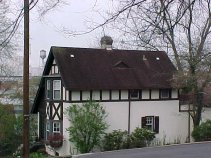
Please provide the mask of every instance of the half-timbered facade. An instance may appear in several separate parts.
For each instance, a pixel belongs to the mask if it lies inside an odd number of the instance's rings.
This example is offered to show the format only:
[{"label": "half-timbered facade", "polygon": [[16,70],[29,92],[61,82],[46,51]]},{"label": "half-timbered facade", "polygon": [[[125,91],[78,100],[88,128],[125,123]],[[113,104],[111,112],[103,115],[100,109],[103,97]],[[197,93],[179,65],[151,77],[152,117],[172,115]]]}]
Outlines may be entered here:
[{"label": "half-timbered facade", "polygon": [[[56,149],[59,155],[68,155],[75,149],[68,140],[68,134],[66,130],[70,125],[67,117],[64,112],[67,107],[74,103],[80,104],[90,99],[98,102],[105,107],[108,114],[107,121],[109,125],[108,132],[117,129],[127,130],[130,134],[136,127],[145,127],[155,132],[157,141],[165,141],[170,143],[176,140],[183,142],[186,140],[188,132],[188,121],[183,121],[188,119],[187,113],[179,113],[178,90],[171,87],[171,81],[175,69],[165,52],[155,51],[122,50],[102,49],[76,48],[60,47],[52,47],[49,54],[34,104],[32,108],[33,113],[39,112],[39,116],[40,122],[39,127],[40,131],[39,135],[41,139],[46,139],[51,133],[59,133],[65,136],[62,148]],[[54,151],[48,147],[48,152]]]}]

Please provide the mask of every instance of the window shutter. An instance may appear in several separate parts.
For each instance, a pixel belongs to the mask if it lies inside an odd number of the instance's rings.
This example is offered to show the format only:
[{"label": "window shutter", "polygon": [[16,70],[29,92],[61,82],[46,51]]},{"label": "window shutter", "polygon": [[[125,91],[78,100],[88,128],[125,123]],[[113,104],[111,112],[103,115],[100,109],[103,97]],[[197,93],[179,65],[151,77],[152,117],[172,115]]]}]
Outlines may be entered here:
[{"label": "window shutter", "polygon": [[155,116],[155,126],[154,131],[155,133],[159,133],[159,116]]},{"label": "window shutter", "polygon": [[146,117],[143,117],[142,116],[141,121],[142,128],[146,128]]}]

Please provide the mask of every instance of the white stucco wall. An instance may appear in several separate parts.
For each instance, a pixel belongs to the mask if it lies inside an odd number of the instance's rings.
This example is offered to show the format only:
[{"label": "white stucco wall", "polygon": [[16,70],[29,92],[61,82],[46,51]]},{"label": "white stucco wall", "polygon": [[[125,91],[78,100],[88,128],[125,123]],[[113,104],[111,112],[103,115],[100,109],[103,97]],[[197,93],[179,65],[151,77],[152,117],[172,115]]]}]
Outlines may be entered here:
[{"label": "white stucco wall", "polygon": [[151,99],[159,99],[159,90],[152,90],[151,93]]},{"label": "white stucco wall", "polygon": [[126,90],[121,90],[121,99],[128,99],[128,91]]},{"label": "white stucco wall", "polygon": [[178,98],[178,90],[176,89],[172,89],[172,92],[171,97],[174,98]]},{"label": "white stucco wall", "polygon": [[[188,130],[187,113],[179,113],[178,108],[178,101],[146,101],[142,102],[138,101],[131,102],[131,125],[130,127],[132,132],[136,127],[141,127],[141,117],[148,116],[159,116],[159,134],[156,134],[156,139],[161,142],[169,143],[173,143],[177,141],[185,142],[188,134]],[[115,129],[128,130],[128,106],[129,102],[104,102],[100,104],[103,105],[108,113],[107,122],[110,125],[107,131],[108,133]],[[66,130],[70,125],[70,124],[66,116],[64,116],[63,125],[63,132],[65,140],[63,146],[64,147],[57,151],[62,155],[66,155],[71,154],[70,149],[75,152],[73,144],[71,147],[68,138],[68,133]],[[69,103],[64,103],[64,108],[70,105]]]},{"label": "white stucco wall", "polygon": [[202,114],[202,122],[204,122],[209,119],[210,121],[211,119],[211,108],[204,108]]},{"label": "white stucco wall", "polygon": [[80,91],[74,91],[70,94],[72,94],[72,99],[73,101],[77,101],[80,100]]},{"label": "white stucco wall", "polygon": [[137,127],[141,127],[141,117],[150,116],[159,116],[159,132],[156,136],[157,140],[161,141],[161,142],[165,141],[165,143],[173,143],[176,141],[180,141],[184,143],[185,142],[188,135],[188,117],[187,113],[180,113],[178,108],[179,102],[180,101],[171,100],[169,101],[145,101],[139,102],[141,101],[135,102],[131,102],[131,131],[132,131]]},{"label": "white stucco wall", "polygon": [[[159,116],[159,132],[156,136],[155,140],[161,143],[183,143],[187,140],[188,134],[188,113],[184,112],[179,112],[179,102],[178,100],[148,101],[141,100],[143,101],[131,101],[130,104],[131,109],[130,118],[130,129],[131,133],[136,127],[141,127],[141,117],[150,116]],[[101,102],[100,104],[107,110],[108,116],[106,120],[109,125],[107,132],[110,132],[115,129],[128,130],[128,121],[129,101],[122,101],[120,102]],[[77,154],[76,150],[73,145],[70,144],[69,140],[69,135],[66,129],[71,125],[66,115],[64,113],[63,122],[63,130],[64,140],[63,147],[57,150],[61,156],[73,154]],[[207,108],[202,114],[203,118],[202,120],[211,119],[211,109]],[[102,100],[109,100],[109,91],[102,91]],[[145,89],[142,93],[142,99],[149,99],[149,91]],[[152,93],[152,98],[156,99],[159,98],[159,90],[153,90]],[[72,99],[78,100],[80,92],[72,92]],[[88,98],[91,94],[87,91],[83,91],[83,100]],[[121,91],[121,98],[128,98],[128,92],[126,91]],[[112,95],[111,98],[117,98],[119,95],[118,91],[112,91]],[[99,98],[99,91],[93,91],[93,97]],[[63,110],[72,105],[69,103],[63,103]],[[177,97],[177,91],[172,92],[172,96]],[[191,130],[192,128],[192,122],[191,124]]]}]

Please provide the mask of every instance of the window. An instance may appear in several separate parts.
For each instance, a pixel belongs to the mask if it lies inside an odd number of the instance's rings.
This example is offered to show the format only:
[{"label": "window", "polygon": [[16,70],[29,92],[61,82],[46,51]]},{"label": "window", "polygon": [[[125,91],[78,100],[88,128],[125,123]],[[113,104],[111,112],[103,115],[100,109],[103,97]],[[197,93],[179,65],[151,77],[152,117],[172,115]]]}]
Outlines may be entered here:
[{"label": "window", "polygon": [[46,125],[46,138],[45,136],[46,140],[48,139],[50,135],[61,134],[62,134],[62,122],[60,121],[51,120],[47,120],[46,123],[45,127]]},{"label": "window", "polygon": [[60,122],[53,122],[53,133],[60,133]]},{"label": "window", "polygon": [[161,90],[160,91],[160,98],[165,99],[170,98],[170,90],[168,89],[163,89]]},{"label": "window", "polygon": [[130,90],[130,98],[133,99],[139,99],[139,90]]},{"label": "window", "polygon": [[59,80],[53,80],[53,99],[58,100],[62,99],[61,98],[61,81]]},{"label": "window", "polygon": [[146,117],[142,117],[141,122],[142,120],[141,125],[142,123],[142,128],[145,128],[152,131],[156,133],[159,133],[159,116],[144,116]]},{"label": "window", "polygon": [[146,128],[152,131],[153,131],[153,129],[154,117],[146,117]]},{"label": "window", "polygon": [[51,95],[51,80],[47,80],[46,87],[46,98],[48,99],[52,98]]},{"label": "window", "polygon": [[61,98],[61,80],[48,80],[50,79],[46,80],[46,98],[49,99],[60,100]]},{"label": "window", "polygon": [[55,66],[55,74],[58,74],[59,73],[58,66]]},{"label": "window", "polygon": [[46,123],[46,138],[48,138],[50,134],[50,122],[48,120]]}]

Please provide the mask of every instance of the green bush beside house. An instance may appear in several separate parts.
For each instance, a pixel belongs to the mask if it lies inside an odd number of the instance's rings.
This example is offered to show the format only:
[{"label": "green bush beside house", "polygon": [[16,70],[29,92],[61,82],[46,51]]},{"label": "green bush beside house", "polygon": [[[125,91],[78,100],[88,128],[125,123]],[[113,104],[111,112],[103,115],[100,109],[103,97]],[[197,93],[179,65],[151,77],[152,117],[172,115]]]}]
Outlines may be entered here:
[{"label": "green bush beside house", "polygon": [[144,128],[140,128],[138,127],[130,134],[128,134],[127,131],[115,130],[113,132],[109,133],[106,134],[103,141],[102,142],[102,150],[105,151],[117,150],[124,149],[137,148],[146,147],[155,137],[155,133],[151,131]]},{"label": "green bush beside house", "polygon": [[207,121],[202,123],[198,126],[195,128],[194,129],[192,132],[192,136],[196,142],[203,141],[210,141],[211,139],[211,120],[207,120]]}]

